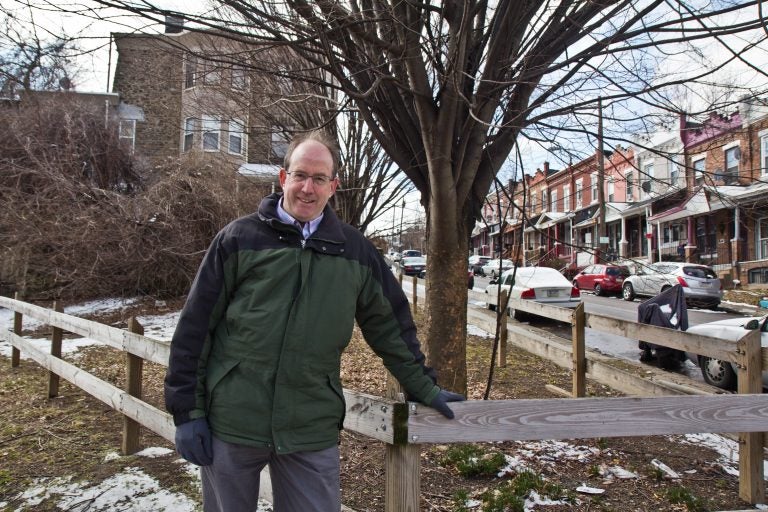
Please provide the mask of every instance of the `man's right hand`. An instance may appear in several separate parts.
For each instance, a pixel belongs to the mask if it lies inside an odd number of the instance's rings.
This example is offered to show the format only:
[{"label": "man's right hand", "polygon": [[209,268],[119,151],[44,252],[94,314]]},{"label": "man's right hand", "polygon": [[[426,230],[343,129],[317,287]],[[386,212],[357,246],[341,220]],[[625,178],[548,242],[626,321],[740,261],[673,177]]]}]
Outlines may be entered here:
[{"label": "man's right hand", "polygon": [[212,445],[212,437],[206,418],[197,418],[176,427],[175,439],[176,449],[182,458],[199,466],[204,466],[209,465],[213,462]]},{"label": "man's right hand", "polygon": [[455,402],[467,400],[463,395],[444,390],[441,389],[437,395],[433,399],[429,405],[429,407],[433,408],[449,419],[454,419],[454,414],[447,404],[449,402]]}]

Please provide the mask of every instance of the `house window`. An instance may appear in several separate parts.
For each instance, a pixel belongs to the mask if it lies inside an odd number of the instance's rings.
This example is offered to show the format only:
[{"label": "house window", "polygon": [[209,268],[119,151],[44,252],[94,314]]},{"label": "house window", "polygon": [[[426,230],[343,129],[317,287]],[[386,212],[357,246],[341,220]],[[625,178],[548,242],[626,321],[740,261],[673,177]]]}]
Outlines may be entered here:
[{"label": "house window", "polygon": [[196,79],[197,65],[197,58],[193,55],[187,55],[185,66],[185,88],[189,88],[194,87]]},{"label": "house window", "polygon": [[541,197],[542,203],[541,201],[542,206],[542,210],[545,210],[548,203],[547,196],[547,191],[546,189],[541,191]]},{"label": "house window", "polygon": [[231,71],[231,76],[232,88],[237,89],[245,89],[248,84],[248,79],[247,70],[244,66],[234,65]]},{"label": "house window", "polygon": [[119,138],[120,142],[127,145],[131,153],[133,152],[135,145],[136,119],[121,119],[119,122]]},{"label": "house window", "polygon": [[756,233],[756,259],[768,259],[768,217],[765,217],[758,219]]},{"label": "house window", "polygon": [[625,175],[626,185],[626,197],[628,201],[634,200],[633,193],[633,173],[628,171]]},{"label": "house window", "polygon": [[760,137],[761,157],[761,175],[768,175],[768,132],[764,133],[761,133]]},{"label": "house window", "polygon": [[531,198],[530,211],[532,214],[535,213],[535,212],[537,208],[537,201],[536,196],[535,194],[531,194]]},{"label": "house window", "polygon": [[705,171],[705,158],[701,158],[692,162],[693,167],[694,171],[694,177],[695,185],[700,185],[704,183]]},{"label": "house window", "polygon": [[558,211],[557,196],[557,192],[556,190],[551,192],[551,204],[550,209],[553,213]]},{"label": "house window", "polygon": [[740,148],[737,146],[725,150],[725,173],[724,180],[726,184],[736,183],[739,175],[739,168]]},{"label": "house window", "polygon": [[289,143],[285,132],[278,127],[273,126],[271,136],[271,150],[274,158],[281,160],[285,157]]},{"label": "house window", "polygon": [[668,164],[669,184],[673,187],[677,187],[678,185],[680,170],[678,162],[673,158],[668,159]]},{"label": "house window", "polygon": [[563,190],[563,195],[564,211],[566,212],[571,211],[570,185],[564,185]]},{"label": "house window", "polygon": [[213,62],[209,61],[204,61],[203,80],[204,85],[218,85],[221,81],[221,70]]},{"label": "house window", "polygon": [[580,179],[576,181],[576,190],[575,194],[576,198],[576,208],[578,209],[582,207],[583,189],[583,183],[581,179]]},{"label": "house window", "polygon": [[597,173],[591,173],[591,191],[590,189],[591,196],[591,203],[594,203],[598,201],[598,177]]},{"label": "house window", "polygon": [[607,184],[608,192],[608,202],[612,202],[614,201],[615,191],[615,186],[614,179],[611,175],[608,180],[608,186]]},{"label": "house window", "polygon": [[210,116],[203,116],[202,122],[203,142],[203,151],[218,151],[220,142],[220,121],[218,118]]},{"label": "house window", "polygon": [[230,154],[242,155],[244,147],[244,123],[238,119],[234,119],[229,122],[229,130],[228,149]]},{"label": "house window", "polygon": [[195,126],[195,118],[186,118],[185,121],[184,129],[183,152],[187,152],[191,150],[193,146]]},{"label": "house window", "polygon": [[640,186],[646,197],[648,195],[652,192],[653,185],[654,171],[654,163],[648,163],[643,168],[643,172],[641,178],[641,182]]}]

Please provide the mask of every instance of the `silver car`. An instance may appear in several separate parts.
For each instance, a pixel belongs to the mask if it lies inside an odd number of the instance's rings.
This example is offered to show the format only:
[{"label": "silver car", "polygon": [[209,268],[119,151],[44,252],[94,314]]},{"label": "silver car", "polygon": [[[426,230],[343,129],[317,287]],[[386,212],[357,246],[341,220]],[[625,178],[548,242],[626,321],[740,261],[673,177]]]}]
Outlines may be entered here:
[{"label": "silver car", "polygon": [[[735,342],[742,338],[749,330],[759,329],[761,334],[761,344],[763,348],[768,347],[768,316],[761,317],[748,317],[736,318],[700,324],[688,328],[686,332],[720,338]],[[686,353],[687,358],[700,367],[704,380],[709,384],[726,390],[735,390],[737,386],[737,372],[730,362],[714,358],[691,353]],[[763,387],[768,389],[768,371],[764,370],[762,374]]]},{"label": "silver car", "polygon": [[712,268],[704,265],[680,262],[661,262],[644,267],[640,267],[635,274],[625,278],[622,287],[622,295],[625,300],[632,301],[637,296],[651,297],[679,283],[683,288],[686,299],[686,303],[690,306],[700,306],[717,309],[722,299],[723,293],[721,282]]}]

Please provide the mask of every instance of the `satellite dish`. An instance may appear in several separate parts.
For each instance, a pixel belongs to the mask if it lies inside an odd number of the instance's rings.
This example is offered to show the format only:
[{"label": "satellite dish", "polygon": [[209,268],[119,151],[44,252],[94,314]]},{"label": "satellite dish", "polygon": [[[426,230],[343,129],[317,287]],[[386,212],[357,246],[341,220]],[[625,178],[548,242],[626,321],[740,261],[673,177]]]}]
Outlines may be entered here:
[{"label": "satellite dish", "polygon": [[59,83],[60,88],[66,91],[70,90],[72,85],[70,80],[67,76],[60,78],[58,83]]}]

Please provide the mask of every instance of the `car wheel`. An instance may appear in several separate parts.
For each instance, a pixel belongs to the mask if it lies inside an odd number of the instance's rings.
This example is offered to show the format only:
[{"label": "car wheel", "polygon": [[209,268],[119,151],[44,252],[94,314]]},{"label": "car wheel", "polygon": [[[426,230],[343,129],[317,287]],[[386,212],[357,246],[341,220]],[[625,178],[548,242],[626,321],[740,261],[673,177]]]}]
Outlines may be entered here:
[{"label": "car wheel", "polygon": [[594,288],[594,293],[596,296],[600,296],[603,295],[603,291],[601,286],[600,284],[596,284]]},{"label": "car wheel", "polygon": [[717,359],[704,356],[699,356],[699,364],[704,380],[709,384],[722,389],[731,390],[735,390],[737,386],[737,377],[735,372],[730,363]]},{"label": "car wheel", "polygon": [[635,295],[633,287],[631,283],[625,283],[622,288],[622,296],[624,300],[629,301],[633,301],[635,297]]},{"label": "car wheel", "polygon": [[529,316],[529,314],[524,312],[512,309],[511,312],[511,316],[516,320],[520,322],[522,322],[528,320]]}]

